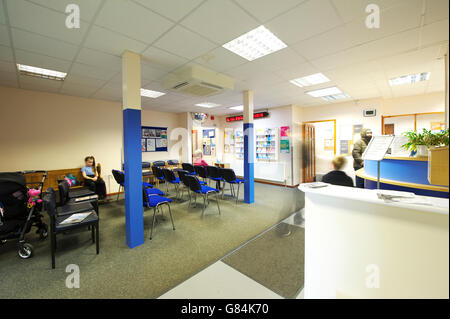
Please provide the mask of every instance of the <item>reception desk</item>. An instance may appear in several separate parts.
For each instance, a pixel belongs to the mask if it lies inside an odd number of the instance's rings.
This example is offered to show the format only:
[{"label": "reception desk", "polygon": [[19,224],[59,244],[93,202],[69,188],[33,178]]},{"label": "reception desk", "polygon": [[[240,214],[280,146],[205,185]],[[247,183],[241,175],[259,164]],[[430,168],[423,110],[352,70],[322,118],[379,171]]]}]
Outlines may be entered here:
[{"label": "reception desk", "polygon": [[304,294],[305,298],[449,298],[449,200],[441,198],[416,196],[417,198],[429,201],[429,205],[398,203],[387,203],[377,197],[377,190],[362,189],[330,185],[323,188],[312,189],[303,184],[298,188],[305,193],[305,279]]},{"label": "reception desk", "polygon": [[[399,157],[386,156],[380,163],[380,188],[383,189],[412,192],[419,195],[445,198],[449,198],[449,186],[431,185],[428,180],[428,162],[427,158]],[[365,160],[364,167],[356,172],[356,175],[365,180],[365,188],[372,189],[377,189],[377,169],[378,161]]]}]

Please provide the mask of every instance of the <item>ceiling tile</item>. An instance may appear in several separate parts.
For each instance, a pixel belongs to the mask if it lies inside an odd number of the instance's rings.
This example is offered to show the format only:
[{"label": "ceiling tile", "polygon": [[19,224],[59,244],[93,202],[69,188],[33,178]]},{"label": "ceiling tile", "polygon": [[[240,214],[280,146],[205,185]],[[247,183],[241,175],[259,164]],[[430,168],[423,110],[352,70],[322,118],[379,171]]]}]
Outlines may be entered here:
[{"label": "ceiling tile", "polygon": [[341,24],[341,21],[329,0],[316,0],[312,1],[308,1],[285,13],[265,24],[265,26],[284,42],[288,44],[293,44],[331,29]]},{"label": "ceiling tile", "polygon": [[13,57],[12,50],[11,48],[6,46],[0,45],[0,60],[3,61],[13,62],[14,58]]},{"label": "ceiling tile", "polygon": [[0,72],[0,86],[17,87],[18,87],[17,76],[16,72],[2,72],[4,71]]},{"label": "ceiling tile", "polygon": [[227,70],[238,66],[248,62],[247,60],[221,47],[215,49],[196,59],[195,62],[218,72],[222,72]]},{"label": "ceiling tile", "polygon": [[71,95],[74,96],[89,97],[99,89],[99,87],[92,86],[88,85],[78,84],[71,84],[65,83],[60,91],[61,94]]},{"label": "ceiling tile", "polygon": [[426,5],[425,24],[427,24],[446,19],[448,20],[449,10],[449,1],[447,0],[427,0]]},{"label": "ceiling tile", "polygon": [[190,60],[208,52],[217,46],[213,43],[190,31],[180,26],[176,26],[155,43],[154,46],[173,53],[180,56],[184,57]]},{"label": "ceiling tile", "polygon": [[178,1],[156,0],[149,1],[147,0],[134,0],[137,2],[148,8],[165,16],[170,19],[177,21],[184,17],[186,15],[193,9],[200,4],[204,0],[188,0]]},{"label": "ceiling tile", "polygon": [[70,71],[70,75],[71,74],[79,76],[84,76],[93,78],[107,81],[108,80],[112,78],[116,73],[115,71],[87,65],[79,63],[74,63]]},{"label": "ceiling tile", "polygon": [[0,62],[0,71],[2,72],[6,72],[15,73],[16,71],[16,66],[13,62],[1,61]]},{"label": "ceiling tile", "polygon": [[86,21],[90,21],[94,16],[100,4],[101,4],[102,0],[27,0],[29,1],[58,11],[65,14],[66,7],[70,4],[77,4],[80,9],[80,19]]},{"label": "ceiling tile", "polygon": [[421,45],[424,46],[433,44],[441,42],[447,42],[448,45],[449,37],[449,20],[447,19],[431,24],[427,25],[422,28],[421,41]]},{"label": "ceiling tile", "polygon": [[301,63],[303,64],[299,64],[288,67],[274,71],[275,73],[283,79],[287,81],[305,76],[317,73],[319,72],[319,69],[315,67],[309,63]]},{"label": "ceiling tile", "polygon": [[295,51],[288,47],[273,53],[260,58],[249,63],[252,63],[260,67],[265,70],[271,71],[275,71],[289,67],[292,67],[300,65],[307,61],[305,59],[298,55]]},{"label": "ceiling tile", "polygon": [[7,0],[7,6],[10,25],[18,28],[68,42],[76,44],[80,44],[87,29],[87,25],[81,24],[79,29],[68,29],[65,24],[66,15],[23,0]]},{"label": "ceiling tile", "polygon": [[259,25],[259,22],[249,15],[243,10],[231,1],[215,0],[209,0],[203,4],[186,18],[181,23],[181,24],[194,31],[206,37],[211,41],[222,45],[255,28]]},{"label": "ceiling tile", "polygon": [[263,23],[292,8],[297,5],[305,1],[306,0],[285,0],[281,1],[265,0],[236,0],[236,2]]},{"label": "ceiling tile", "polygon": [[158,15],[147,9],[130,1],[107,1],[95,21],[96,26],[97,25],[105,27],[113,31],[118,32],[131,38],[150,44],[171,27],[174,23],[167,19]]},{"label": "ceiling tile", "polygon": [[39,67],[58,71],[63,72],[67,72],[72,62],[69,61],[47,56],[18,49],[17,48],[15,52],[16,58],[16,62],[22,64]]},{"label": "ceiling tile", "polygon": [[121,35],[106,29],[97,26],[93,26],[86,39],[84,46],[90,48],[94,49],[110,54],[121,56],[125,50],[129,50],[135,52],[141,52],[146,48],[146,44]]},{"label": "ceiling tile", "polygon": [[52,39],[39,35],[13,28],[11,29],[12,33],[13,41],[15,48],[26,50],[28,51],[50,56],[67,60],[73,60],[77,50],[76,46],[53,39]]},{"label": "ceiling tile", "polygon": [[94,78],[86,76],[82,76],[71,73],[70,74],[69,73],[64,81],[64,85],[63,87],[67,85],[72,86],[81,85],[94,87],[98,88],[103,86],[107,83],[105,82],[107,81],[96,78]]},{"label": "ceiling tile", "polygon": [[121,71],[122,65],[122,60],[120,57],[113,55],[86,48],[80,49],[80,51],[75,61],[88,65],[97,66],[106,69],[118,72]]},{"label": "ceiling tile", "polygon": [[9,37],[8,29],[6,25],[0,25],[0,45],[9,46],[11,45]]},{"label": "ceiling tile", "polygon": [[109,83],[95,93],[92,97],[98,99],[108,100],[113,101],[121,101],[122,99],[122,90],[121,85]]},{"label": "ceiling tile", "polygon": [[166,71],[170,71],[188,62],[188,59],[169,53],[155,47],[150,47],[142,53],[142,60],[152,65],[153,67],[161,69]]},{"label": "ceiling tile", "polygon": [[375,1],[371,0],[344,0],[346,1],[338,0],[331,0],[333,4],[340,16],[344,22],[348,22],[361,17],[365,18],[371,13],[366,13],[366,9],[369,4],[374,4],[378,5],[381,12],[387,8],[404,4],[410,0],[379,0]]},{"label": "ceiling tile", "polygon": [[3,3],[4,2],[0,1],[0,24],[6,24],[5,16],[5,12],[4,8]]},{"label": "ceiling tile", "polygon": [[141,78],[147,80],[151,80],[151,81],[159,79],[164,76],[167,72],[160,69],[155,68],[145,63],[141,63]]}]

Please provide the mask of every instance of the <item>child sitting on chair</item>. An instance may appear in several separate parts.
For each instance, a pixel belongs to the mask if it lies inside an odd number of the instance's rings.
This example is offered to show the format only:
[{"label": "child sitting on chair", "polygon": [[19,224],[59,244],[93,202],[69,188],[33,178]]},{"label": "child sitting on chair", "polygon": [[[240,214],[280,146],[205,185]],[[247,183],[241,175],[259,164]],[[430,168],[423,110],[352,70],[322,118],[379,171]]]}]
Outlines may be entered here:
[{"label": "child sitting on chair", "polygon": [[195,157],[194,165],[198,165],[206,167],[209,166],[207,162],[203,160],[202,155],[203,157],[202,151],[199,149],[194,152],[194,159]]},{"label": "child sitting on chair", "polygon": [[105,183],[98,173],[96,168],[95,159],[93,156],[87,156],[85,159],[85,167],[81,168],[82,174],[85,180],[85,185],[87,186],[99,196],[99,199],[106,199],[106,187]]}]

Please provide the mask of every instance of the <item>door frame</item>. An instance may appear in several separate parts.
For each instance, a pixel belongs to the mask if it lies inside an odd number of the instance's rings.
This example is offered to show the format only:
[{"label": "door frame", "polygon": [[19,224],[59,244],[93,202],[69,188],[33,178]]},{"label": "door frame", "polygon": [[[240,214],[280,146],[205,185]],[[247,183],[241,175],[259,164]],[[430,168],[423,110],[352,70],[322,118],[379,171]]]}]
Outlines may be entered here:
[{"label": "door frame", "polygon": [[326,120],[308,121],[302,122],[302,124],[310,124],[326,122],[334,122],[334,138],[333,136],[334,142],[334,155],[336,155],[336,138],[337,134],[336,129],[336,119],[328,119],[330,120]]}]

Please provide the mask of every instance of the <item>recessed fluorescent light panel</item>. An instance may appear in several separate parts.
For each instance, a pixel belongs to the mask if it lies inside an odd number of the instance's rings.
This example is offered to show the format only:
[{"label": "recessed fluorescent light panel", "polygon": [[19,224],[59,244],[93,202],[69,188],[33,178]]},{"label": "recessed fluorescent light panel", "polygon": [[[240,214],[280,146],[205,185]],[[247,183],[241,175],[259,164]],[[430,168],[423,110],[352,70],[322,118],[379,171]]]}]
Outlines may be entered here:
[{"label": "recessed fluorescent light panel", "polygon": [[202,103],[194,104],[197,106],[207,108],[212,108],[220,106],[220,104],[212,103],[208,102],[204,102]]},{"label": "recessed fluorescent light panel", "polygon": [[312,91],[306,92],[309,95],[313,97],[323,97],[333,95],[342,94],[342,92],[339,88],[335,87],[328,87],[330,88],[326,88]]},{"label": "recessed fluorescent light panel", "polygon": [[166,94],[166,93],[150,90],[141,88],[141,92],[140,90],[141,96],[153,98],[157,98]]},{"label": "recessed fluorescent light panel", "polygon": [[17,67],[21,75],[25,75],[37,77],[47,79],[62,81],[64,80],[67,74],[67,73],[57,71],[53,70],[47,69],[31,66],[19,64],[17,64]]},{"label": "recessed fluorescent light panel", "polygon": [[430,76],[430,72],[423,72],[425,73],[421,73],[403,76],[395,78],[389,80],[389,85],[394,86],[406,84],[410,84],[418,82],[425,81],[429,80]]},{"label": "recessed fluorescent light panel", "polygon": [[262,25],[257,28],[252,30],[229,42],[223,45],[224,48],[229,50],[234,53],[250,61],[251,61],[280,50],[288,46],[277,38],[273,33],[263,26]]},{"label": "recessed fluorescent light panel", "polygon": [[317,73],[312,75],[311,75],[300,78],[295,79],[290,81],[291,83],[300,87],[305,87],[319,84],[328,82],[330,81],[326,76],[321,73]]},{"label": "recessed fluorescent light panel", "polygon": [[322,97],[322,99],[323,99],[327,101],[332,101],[340,99],[345,99],[350,97],[350,96],[344,93],[341,94],[331,95],[330,95]]},{"label": "recessed fluorescent light panel", "polygon": [[235,106],[228,108],[236,111],[243,111],[243,105],[238,105],[240,106]]}]

